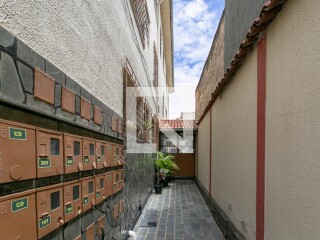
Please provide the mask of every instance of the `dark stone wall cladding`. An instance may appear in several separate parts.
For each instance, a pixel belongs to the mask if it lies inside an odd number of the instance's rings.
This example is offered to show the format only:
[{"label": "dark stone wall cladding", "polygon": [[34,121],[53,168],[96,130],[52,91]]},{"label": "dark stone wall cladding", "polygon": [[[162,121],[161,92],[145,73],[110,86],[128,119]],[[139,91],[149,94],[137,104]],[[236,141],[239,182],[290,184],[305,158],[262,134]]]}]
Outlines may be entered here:
[{"label": "dark stone wall cladding", "polygon": [[[112,117],[116,118],[118,122],[123,123],[122,117],[98,99],[59,69],[9,32],[0,26],[0,100],[2,100],[24,105],[29,108],[53,117],[98,131],[121,140],[125,139],[122,133],[119,129],[112,131]],[[54,98],[54,104],[52,105],[38,99],[34,97],[34,82],[35,68],[39,69],[55,81]],[[75,114],[70,113],[63,110],[61,105],[62,101],[62,86],[66,87],[70,90],[75,93]],[[80,117],[81,102],[81,98],[88,100],[91,105],[90,120]],[[95,106],[100,108],[102,113],[102,121],[101,125],[95,124],[93,110]]]},{"label": "dark stone wall cladding", "polygon": [[[9,120],[25,118],[26,123],[35,122],[40,126],[50,129],[61,129],[68,128],[81,135],[89,135],[99,133],[118,142],[125,139],[122,132],[112,130],[112,117],[123,123],[123,118],[99,100],[51,63],[0,26],[0,100],[4,105],[0,105],[1,116],[8,116]],[[94,223],[95,230],[95,239],[99,239],[98,234],[98,219],[104,215],[106,216],[106,231],[104,235],[105,239],[125,239],[128,231],[134,224],[147,200],[153,187],[153,177],[154,171],[153,160],[155,156],[151,154],[129,154],[125,152],[125,185],[124,190],[117,193],[61,227],[47,235],[42,239],[74,239],[82,234],[82,239],[86,239],[86,228]],[[54,104],[51,105],[34,97],[34,85],[35,67],[50,77],[55,80],[54,97]],[[91,119],[87,120],[80,116],[81,106],[81,97],[91,102],[91,109],[96,106],[102,110],[102,125],[94,124],[93,114],[91,110]],[[75,93],[75,115],[62,110],[62,87],[66,87]],[[18,192],[35,187],[34,181],[28,181],[24,183],[13,184],[14,192]],[[115,219],[113,217],[113,206],[125,198],[124,212]],[[55,178],[51,178],[49,182],[45,180],[38,180],[45,185],[51,184]],[[61,177],[57,176],[57,182],[61,182]]]}]

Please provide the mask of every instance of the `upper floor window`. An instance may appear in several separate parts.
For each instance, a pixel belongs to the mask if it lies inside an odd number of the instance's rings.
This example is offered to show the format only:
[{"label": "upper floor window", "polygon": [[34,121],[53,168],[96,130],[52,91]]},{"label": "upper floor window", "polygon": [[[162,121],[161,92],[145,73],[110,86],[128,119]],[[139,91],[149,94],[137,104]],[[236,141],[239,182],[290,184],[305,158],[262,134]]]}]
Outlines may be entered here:
[{"label": "upper floor window", "polygon": [[149,31],[150,21],[147,6],[146,0],[130,0],[132,8],[135,18],[139,32],[143,47],[145,47],[145,41],[149,42]]}]

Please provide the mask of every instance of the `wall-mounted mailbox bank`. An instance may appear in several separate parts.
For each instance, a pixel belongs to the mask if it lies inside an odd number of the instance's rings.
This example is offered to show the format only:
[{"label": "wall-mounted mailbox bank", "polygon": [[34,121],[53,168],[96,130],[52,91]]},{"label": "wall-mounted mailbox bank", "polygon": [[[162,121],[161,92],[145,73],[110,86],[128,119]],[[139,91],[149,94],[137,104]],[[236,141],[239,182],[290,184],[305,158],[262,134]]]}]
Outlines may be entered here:
[{"label": "wall-mounted mailbox bank", "polygon": [[37,239],[36,212],[35,190],[32,190],[16,194],[15,194],[0,198],[0,217],[1,239],[7,240],[26,239]]},{"label": "wall-mounted mailbox bank", "polygon": [[119,171],[114,171],[113,174],[113,194],[116,194],[119,190],[119,179],[120,181]]},{"label": "wall-mounted mailbox bank", "polygon": [[106,153],[106,142],[98,141],[96,141],[96,157],[97,169],[99,169],[104,168],[108,166],[107,164]]},{"label": "wall-mounted mailbox bank", "polygon": [[63,140],[62,133],[42,129],[38,129],[36,132],[37,156],[37,177],[39,178],[52,176],[56,175],[60,175],[64,173],[63,158]]},{"label": "wall-mounted mailbox bank", "polygon": [[36,158],[35,129],[31,126],[25,125],[3,120],[0,120],[0,183],[4,183],[9,182],[36,178]]},{"label": "wall-mounted mailbox bank", "polygon": [[91,208],[96,204],[95,201],[96,196],[95,195],[95,181],[93,177],[90,177],[82,179],[82,200],[83,212],[84,212]]},{"label": "wall-mounted mailbox bank", "polygon": [[96,150],[95,141],[91,139],[85,138],[83,138],[83,170],[90,170],[95,169],[97,168],[97,164],[95,158],[96,154],[95,153]]},{"label": "wall-mounted mailbox bank", "polygon": [[113,193],[113,172],[108,172],[110,173],[106,173],[105,176],[105,185],[106,197],[108,197],[112,195]]},{"label": "wall-mounted mailbox bank", "polygon": [[53,231],[64,224],[63,203],[63,188],[62,184],[53,185],[37,189],[36,197],[37,203],[37,214],[38,236],[38,240],[44,236]]},{"label": "wall-mounted mailbox bank", "polygon": [[106,143],[106,155],[107,167],[112,167],[113,165],[114,155],[114,151],[113,144],[109,143]]},{"label": "wall-mounted mailbox bank", "polygon": [[106,175],[103,174],[95,176],[95,182],[96,188],[95,186],[96,194],[96,204],[100,203],[101,202],[105,199],[106,199],[105,184],[105,176]]},{"label": "wall-mounted mailbox bank", "polygon": [[64,134],[64,158],[65,164],[64,162],[65,168],[65,172],[66,174],[81,171],[83,170],[82,155],[82,138],[80,137],[68,134]]},{"label": "wall-mounted mailbox bank", "polygon": [[67,222],[74,218],[82,213],[82,203],[81,186],[81,182],[80,180],[76,180],[70,182],[64,183],[63,191],[64,195],[64,216],[65,222]]}]

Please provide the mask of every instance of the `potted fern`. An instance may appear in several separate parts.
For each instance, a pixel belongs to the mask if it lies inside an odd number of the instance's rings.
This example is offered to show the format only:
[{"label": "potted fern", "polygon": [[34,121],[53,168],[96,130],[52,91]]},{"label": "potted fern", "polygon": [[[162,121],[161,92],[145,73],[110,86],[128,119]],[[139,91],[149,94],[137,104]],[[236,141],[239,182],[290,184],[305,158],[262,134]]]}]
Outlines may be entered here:
[{"label": "potted fern", "polygon": [[158,152],[157,154],[157,158],[155,161],[155,165],[158,170],[162,170],[164,177],[162,180],[163,186],[166,187],[168,186],[168,181],[170,176],[171,177],[173,173],[173,172],[179,170],[179,168],[175,162],[173,162],[173,158],[175,157],[169,154],[165,154],[161,152]]}]

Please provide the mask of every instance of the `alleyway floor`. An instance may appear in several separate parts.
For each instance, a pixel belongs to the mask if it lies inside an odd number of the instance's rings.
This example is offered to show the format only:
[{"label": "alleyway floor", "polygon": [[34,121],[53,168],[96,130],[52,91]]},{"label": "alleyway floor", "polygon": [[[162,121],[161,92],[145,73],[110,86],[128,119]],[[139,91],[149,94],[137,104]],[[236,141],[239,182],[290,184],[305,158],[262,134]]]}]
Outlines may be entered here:
[{"label": "alleyway floor", "polygon": [[[193,181],[178,180],[170,183],[168,188],[164,188],[161,195],[152,194],[147,203],[133,231],[138,235],[137,240],[180,240],[199,239],[217,240],[224,239],[209,210],[197,187]],[[156,222],[156,227],[154,226]]]}]

